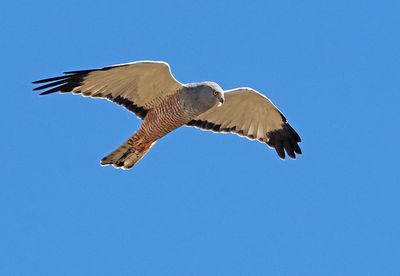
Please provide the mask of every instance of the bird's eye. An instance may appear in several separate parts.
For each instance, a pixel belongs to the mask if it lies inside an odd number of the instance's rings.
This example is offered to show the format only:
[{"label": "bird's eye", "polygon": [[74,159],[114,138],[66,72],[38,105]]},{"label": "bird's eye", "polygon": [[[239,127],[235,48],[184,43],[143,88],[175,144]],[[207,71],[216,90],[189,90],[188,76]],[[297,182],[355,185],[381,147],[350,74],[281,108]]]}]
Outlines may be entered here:
[{"label": "bird's eye", "polygon": [[215,90],[213,93],[214,96],[217,96],[218,94],[217,90],[216,92]]}]

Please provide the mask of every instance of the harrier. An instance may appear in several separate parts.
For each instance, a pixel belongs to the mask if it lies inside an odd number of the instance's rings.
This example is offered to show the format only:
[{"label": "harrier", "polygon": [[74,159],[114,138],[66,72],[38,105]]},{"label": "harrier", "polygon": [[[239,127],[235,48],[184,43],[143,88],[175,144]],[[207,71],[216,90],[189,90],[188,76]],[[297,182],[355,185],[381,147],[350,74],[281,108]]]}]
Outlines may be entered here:
[{"label": "harrier", "polygon": [[268,98],[253,89],[244,87],[225,91],[217,84],[213,82],[206,82],[183,84],[174,78],[167,63],[158,61],[140,61],[125,64],[110,66],[99,69],[65,72],[63,76],[45,79],[33,82],[35,84],[43,84],[33,90],[46,90],[39,95],[45,95],[57,92],[77,94],[87,97],[96,98],[104,98],[124,107],[139,117],[143,121],[138,131],[119,147],[101,160],[101,165],[111,165],[117,168],[128,169],[133,167],[152,147],[156,141],[177,128],[185,125],[215,132],[233,133],[245,137],[262,142],[275,149],[280,158],[284,159],[286,154],[295,160],[297,154],[302,153],[298,144],[301,140],[298,134],[288,123],[285,117]]}]

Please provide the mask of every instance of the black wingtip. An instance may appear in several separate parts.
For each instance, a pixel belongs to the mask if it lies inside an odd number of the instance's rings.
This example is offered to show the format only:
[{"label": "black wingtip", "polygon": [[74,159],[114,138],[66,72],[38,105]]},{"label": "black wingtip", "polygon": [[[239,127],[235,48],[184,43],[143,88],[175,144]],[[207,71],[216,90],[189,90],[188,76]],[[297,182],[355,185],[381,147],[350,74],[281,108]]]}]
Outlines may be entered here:
[{"label": "black wingtip", "polygon": [[65,84],[68,82],[68,79],[60,79],[62,80],[54,81],[53,81],[49,83],[43,85],[35,88],[33,89],[34,91],[41,90],[48,88],[53,87],[60,85]]},{"label": "black wingtip", "polygon": [[40,92],[39,96],[47,95],[53,93],[54,93],[54,91],[52,92],[53,91],[48,92],[50,91],[46,91],[41,93]]},{"label": "black wingtip", "polygon": [[295,143],[294,145],[293,143],[295,153],[299,154],[300,156],[302,154],[302,150],[301,149],[297,143]]},{"label": "black wingtip", "polygon": [[283,144],[284,144],[284,148],[288,156],[293,159],[297,159],[296,158],[294,151],[294,144],[289,142],[289,140],[285,140]]},{"label": "black wingtip", "polygon": [[44,84],[40,86],[33,89],[33,91],[43,90],[49,88],[50,89],[39,94],[42,95],[46,95],[57,92],[61,92],[64,93],[72,91],[76,87],[80,86],[84,78],[89,74],[90,70],[85,70],[77,73],[66,75],[55,77],[34,81],[33,84]]},{"label": "black wingtip", "polygon": [[101,69],[85,69],[87,70],[83,70],[67,71],[62,73],[68,75],[79,74],[84,74],[94,71],[98,71]]},{"label": "black wingtip", "polygon": [[49,78],[33,81],[32,84],[37,84],[51,82],[60,80],[69,78],[71,76],[65,75],[61,76],[60,76]]},{"label": "black wingtip", "polygon": [[284,160],[285,158],[285,153],[284,148],[282,143],[279,143],[275,145],[275,149],[279,157]]},{"label": "black wingtip", "polygon": [[275,148],[278,155],[281,159],[285,159],[285,152],[291,159],[296,159],[296,154],[303,154],[298,144],[301,140],[300,137],[292,127],[287,123],[283,123],[282,128],[267,133],[268,140],[266,143],[271,147]]},{"label": "black wingtip", "polygon": [[290,125],[291,124],[286,124],[289,130],[293,136],[295,138],[296,142],[300,143],[301,142],[301,138],[298,134]]}]

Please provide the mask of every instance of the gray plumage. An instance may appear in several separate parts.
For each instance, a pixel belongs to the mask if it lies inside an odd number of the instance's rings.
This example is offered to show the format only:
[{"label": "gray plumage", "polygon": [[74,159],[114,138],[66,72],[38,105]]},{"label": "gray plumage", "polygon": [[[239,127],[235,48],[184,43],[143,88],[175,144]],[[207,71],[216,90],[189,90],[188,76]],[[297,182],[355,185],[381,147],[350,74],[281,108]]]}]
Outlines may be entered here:
[{"label": "gray plumage", "polygon": [[216,105],[221,105],[224,101],[224,92],[221,87],[217,84],[212,82],[204,82],[200,83],[193,83],[183,86],[180,92],[183,104],[185,108],[189,108],[195,111],[199,115],[204,112],[210,109]]}]

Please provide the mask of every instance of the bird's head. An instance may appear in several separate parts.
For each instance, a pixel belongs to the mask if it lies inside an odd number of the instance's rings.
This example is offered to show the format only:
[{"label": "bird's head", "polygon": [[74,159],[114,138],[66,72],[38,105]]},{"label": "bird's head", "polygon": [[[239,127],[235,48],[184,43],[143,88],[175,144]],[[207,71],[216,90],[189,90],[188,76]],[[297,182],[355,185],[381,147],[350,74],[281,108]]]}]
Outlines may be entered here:
[{"label": "bird's head", "polygon": [[225,101],[224,92],[222,88],[216,83],[212,82],[205,82],[203,83],[204,87],[203,89],[211,96],[214,97],[214,102],[216,99],[216,104],[219,106],[221,106],[224,102]]},{"label": "bird's head", "polygon": [[215,106],[221,106],[225,101],[223,89],[217,84],[213,82],[204,82],[200,83],[194,83],[186,85],[185,97],[192,107],[196,107],[199,111],[203,112]]}]

